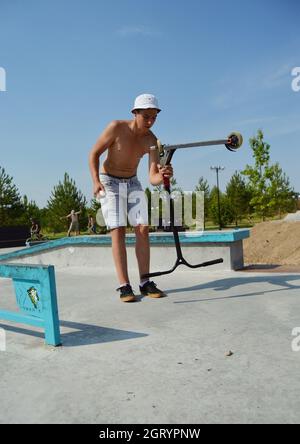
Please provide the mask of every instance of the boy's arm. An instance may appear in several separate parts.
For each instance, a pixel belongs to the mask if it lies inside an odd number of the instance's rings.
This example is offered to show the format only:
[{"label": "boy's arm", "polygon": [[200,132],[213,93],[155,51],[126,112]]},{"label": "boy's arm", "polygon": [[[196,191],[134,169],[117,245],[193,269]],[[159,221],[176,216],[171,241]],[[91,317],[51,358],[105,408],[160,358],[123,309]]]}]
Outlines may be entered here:
[{"label": "boy's arm", "polygon": [[62,219],[66,218],[66,219],[70,217],[71,215],[70,213],[69,215],[60,217],[60,219]]},{"label": "boy's arm", "polygon": [[111,146],[112,146],[116,138],[118,125],[118,121],[113,121],[107,126],[96,142],[91,151],[89,157],[89,166],[94,186],[94,194],[97,195],[100,190],[105,191],[103,186],[100,181],[99,176],[99,157]]}]

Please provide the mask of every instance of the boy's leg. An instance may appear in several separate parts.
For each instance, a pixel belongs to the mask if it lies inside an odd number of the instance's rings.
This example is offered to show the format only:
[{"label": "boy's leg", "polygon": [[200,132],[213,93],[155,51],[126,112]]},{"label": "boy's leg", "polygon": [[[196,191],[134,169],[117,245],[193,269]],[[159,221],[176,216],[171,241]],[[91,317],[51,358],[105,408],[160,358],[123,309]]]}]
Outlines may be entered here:
[{"label": "boy's leg", "polygon": [[150,265],[150,250],[149,237],[148,214],[148,201],[144,191],[137,177],[134,177],[130,183],[129,191],[128,204],[127,208],[128,212],[128,218],[130,225],[134,226],[136,238],[136,242],[135,251],[137,259],[140,277],[144,274],[148,274]]},{"label": "boy's leg", "polygon": [[150,254],[149,231],[149,227],[146,225],[139,225],[135,227],[136,243],[135,250],[138,263],[140,278],[142,280],[141,276],[149,273],[150,265]]},{"label": "boy's leg", "polygon": [[148,296],[152,298],[161,298],[166,296],[166,294],[156,286],[156,284],[148,279],[142,279],[142,274],[149,274],[150,262],[150,252],[149,231],[149,227],[145,225],[140,225],[135,227],[136,241],[136,254],[138,262],[140,277],[140,291],[143,296]]},{"label": "boy's leg", "polygon": [[127,209],[127,187],[126,183],[122,183],[117,179],[113,179],[104,175],[99,175],[105,188],[106,194],[101,200],[101,207],[103,219],[105,220],[106,225],[110,230],[112,242],[112,249],[113,257],[118,279],[120,284],[120,297],[123,302],[132,302],[137,301],[130,285],[127,267],[127,256],[125,239],[127,220],[126,207]]},{"label": "boy's leg", "polygon": [[125,283],[129,283],[129,280],[127,266],[127,254],[126,250],[125,239],[126,227],[119,227],[111,230],[112,248],[113,256],[118,278],[120,285]]}]

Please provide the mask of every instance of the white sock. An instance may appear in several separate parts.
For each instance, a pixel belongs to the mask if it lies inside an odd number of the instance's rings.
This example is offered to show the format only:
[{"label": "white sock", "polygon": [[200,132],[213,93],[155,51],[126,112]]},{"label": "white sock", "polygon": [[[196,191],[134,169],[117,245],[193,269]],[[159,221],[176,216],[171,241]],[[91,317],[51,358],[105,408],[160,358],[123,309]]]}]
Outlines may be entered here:
[{"label": "white sock", "polygon": [[124,283],[119,286],[121,289],[121,287],[125,287],[127,285],[131,285],[128,283]]},{"label": "white sock", "polygon": [[140,282],[140,287],[143,287],[144,284],[150,281],[148,280],[150,279],[147,279]]}]

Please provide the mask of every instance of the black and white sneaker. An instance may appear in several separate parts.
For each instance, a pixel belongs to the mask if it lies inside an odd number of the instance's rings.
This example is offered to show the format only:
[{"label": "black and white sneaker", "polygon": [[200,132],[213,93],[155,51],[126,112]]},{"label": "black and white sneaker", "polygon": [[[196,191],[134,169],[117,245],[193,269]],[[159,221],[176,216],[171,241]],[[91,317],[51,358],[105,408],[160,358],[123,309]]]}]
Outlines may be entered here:
[{"label": "black and white sneaker", "polygon": [[157,288],[156,284],[152,281],[148,281],[141,287],[140,285],[140,291],[143,296],[148,296],[152,298],[157,298],[166,297],[166,294],[161,290]]},{"label": "black and white sneaker", "polygon": [[124,302],[134,302],[136,301],[136,297],[134,293],[130,284],[128,284],[124,286],[118,288],[117,291],[120,291],[120,300]]}]

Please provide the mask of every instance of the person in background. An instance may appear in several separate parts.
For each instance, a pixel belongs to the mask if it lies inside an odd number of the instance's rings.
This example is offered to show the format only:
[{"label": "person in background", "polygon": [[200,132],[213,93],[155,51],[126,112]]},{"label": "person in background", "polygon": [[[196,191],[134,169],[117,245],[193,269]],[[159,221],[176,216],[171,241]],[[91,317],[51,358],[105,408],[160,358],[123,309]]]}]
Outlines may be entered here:
[{"label": "person in background", "polygon": [[64,216],[59,219],[63,219],[66,218],[71,220],[71,221],[67,235],[69,238],[71,234],[71,232],[75,232],[75,236],[76,236],[80,234],[79,223],[79,217],[78,217],[82,210],[75,212],[75,210],[73,210],[66,216]]},{"label": "person in background", "polygon": [[36,219],[32,218],[30,218],[31,224],[30,230],[30,234],[32,238],[35,237],[38,239],[40,239],[41,235],[40,233],[41,229],[41,225],[40,224]]},{"label": "person in background", "polygon": [[95,220],[93,216],[89,214],[88,217],[88,230],[89,234],[97,234],[96,225],[96,224]]}]

